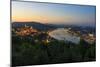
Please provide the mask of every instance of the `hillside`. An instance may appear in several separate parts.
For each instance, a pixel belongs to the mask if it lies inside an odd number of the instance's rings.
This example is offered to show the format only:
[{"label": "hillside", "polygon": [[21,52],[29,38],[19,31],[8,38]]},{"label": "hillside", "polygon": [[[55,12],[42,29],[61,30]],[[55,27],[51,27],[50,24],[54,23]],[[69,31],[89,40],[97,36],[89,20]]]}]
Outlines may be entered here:
[{"label": "hillside", "polygon": [[26,25],[27,26],[31,26],[36,29],[44,31],[55,29],[57,27],[49,25],[40,23],[38,22],[13,22],[12,24],[12,28],[16,28],[23,27]]}]

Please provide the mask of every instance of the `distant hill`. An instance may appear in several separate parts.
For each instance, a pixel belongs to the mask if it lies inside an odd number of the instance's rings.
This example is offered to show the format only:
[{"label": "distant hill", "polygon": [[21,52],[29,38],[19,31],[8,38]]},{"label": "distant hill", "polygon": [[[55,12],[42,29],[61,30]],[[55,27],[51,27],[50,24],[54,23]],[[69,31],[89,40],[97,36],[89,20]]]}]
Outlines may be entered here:
[{"label": "distant hill", "polygon": [[43,31],[54,30],[52,29],[61,28],[71,28],[75,31],[81,31],[82,33],[86,32],[84,33],[90,33],[88,32],[92,33],[91,32],[95,34],[95,32],[96,28],[94,27],[84,26],[70,25],[56,24],[45,24],[38,22],[13,22],[12,25],[13,28],[24,27],[26,25],[27,26],[31,26],[36,29]]},{"label": "distant hill", "polygon": [[40,23],[38,22],[13,22],[12,25],[13,28],[24,27],[26,25],[27,26],[31,26],[36,29],[45,31],[57,28],[54,26],[49,25]]}]

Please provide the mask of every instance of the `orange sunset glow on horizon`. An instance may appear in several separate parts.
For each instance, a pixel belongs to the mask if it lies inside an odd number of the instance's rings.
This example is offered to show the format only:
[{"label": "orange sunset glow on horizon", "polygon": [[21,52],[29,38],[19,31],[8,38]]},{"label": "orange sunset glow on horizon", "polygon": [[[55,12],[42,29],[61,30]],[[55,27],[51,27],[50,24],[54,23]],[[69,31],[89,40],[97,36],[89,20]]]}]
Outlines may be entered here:
[{"label": "orange sunset glow on horizon", "polygon": [[21,2],[13,1],[12,4],[12,22],[17,22],[15,21],[20,22],[27,22],[34,21],[42,23],[49,23],[53,24],[51,23],[60,24],[89,24],[94,25],[95,23],[95,19],[96,21],[95,17],[95,13],[96,11],[94,6],[84,6],[72,5],[56,4],[51,4],[47,3],[49,4],[44,3],[40,3],[32,2],[34,3],[26,2]]}]

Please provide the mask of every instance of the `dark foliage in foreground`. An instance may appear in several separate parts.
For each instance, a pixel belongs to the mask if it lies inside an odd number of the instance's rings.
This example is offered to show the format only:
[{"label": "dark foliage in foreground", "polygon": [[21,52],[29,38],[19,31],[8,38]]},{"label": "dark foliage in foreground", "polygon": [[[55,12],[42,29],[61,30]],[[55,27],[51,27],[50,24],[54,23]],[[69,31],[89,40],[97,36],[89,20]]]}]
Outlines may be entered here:
[{"label": "dark foliage in foreground", "polygon": [[25,40],[25,38],[23,39],[20,37],[19,37],[15,36],[17,37],[12,37],[12,61],[11,59],[12,63],[12,66],[32,65],[47,64],[62,63],[77,62],[91,61],[95,61],[96,56],[95,55],[96,50],[95,43],[93,44],[89,44],[85,42],[82,39],[79,44],[75,44],[68,42],[65,43],[64,41],[59,41],[55,40],[48,42],[50,43],[45,43],[40,40],[39,42],[34,42],[34,38],[33,40],[31,39],[26,38]]}]

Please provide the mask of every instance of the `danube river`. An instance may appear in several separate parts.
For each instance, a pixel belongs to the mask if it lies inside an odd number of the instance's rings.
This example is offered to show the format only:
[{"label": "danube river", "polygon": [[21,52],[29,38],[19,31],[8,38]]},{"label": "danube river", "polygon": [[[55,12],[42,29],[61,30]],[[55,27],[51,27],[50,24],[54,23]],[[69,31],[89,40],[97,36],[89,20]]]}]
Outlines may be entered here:
[{"label": "danube river", "polygon": [[55,39],[60,40],[67,41],[77,44],[80,42],[80,37],[78,36],[73,35],[72,33],[68,32],[70,30],[62,28],[57,28],[59,29],[54,30],[50,32],[49,31],[49,36],[53,37]]}]

